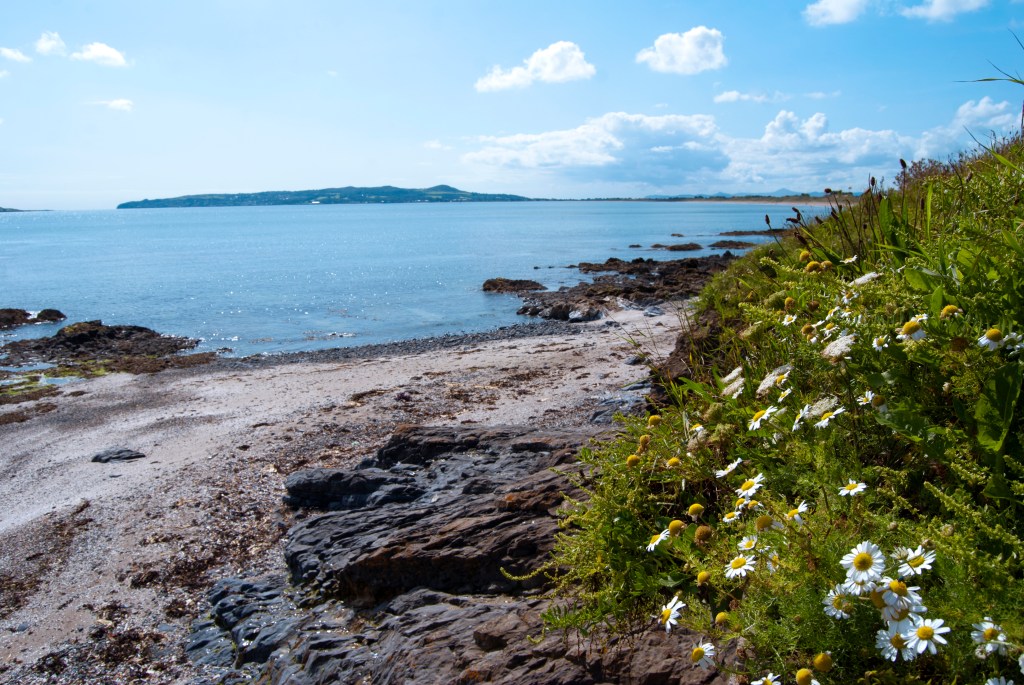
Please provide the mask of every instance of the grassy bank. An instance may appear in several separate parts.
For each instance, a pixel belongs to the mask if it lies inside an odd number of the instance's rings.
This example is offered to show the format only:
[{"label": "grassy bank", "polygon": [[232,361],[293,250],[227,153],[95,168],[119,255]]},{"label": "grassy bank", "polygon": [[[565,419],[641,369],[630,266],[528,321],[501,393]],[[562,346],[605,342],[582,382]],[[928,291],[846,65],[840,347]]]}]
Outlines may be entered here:
[{"label": "grassy bank", "polygon": [[803,223],[793,238],[762,246],[717,277],[701,296],[700,317],[708,333],[688,351],[692,375],[671,385],[676,404],[650,420],[626,422],[624,438],[585,452],[587,498],[572,503],[551,569],[560,602],[547,616],[550,627],[626,634],[641,628],[684,626],[700,634],[696,642],[680,638],[680,654],[699,668],[737,670],[755,683],[771,674],[795,683],[983,682],[992,677],[1021,678],[1024,640],[1024,456],[1024,424],[1018,400],[1024,378],[1024,143],[1018,138],[947,163],[925,162],[905,167],[894,188],[870,187],[857,203],[838,202],[825,222]]}]

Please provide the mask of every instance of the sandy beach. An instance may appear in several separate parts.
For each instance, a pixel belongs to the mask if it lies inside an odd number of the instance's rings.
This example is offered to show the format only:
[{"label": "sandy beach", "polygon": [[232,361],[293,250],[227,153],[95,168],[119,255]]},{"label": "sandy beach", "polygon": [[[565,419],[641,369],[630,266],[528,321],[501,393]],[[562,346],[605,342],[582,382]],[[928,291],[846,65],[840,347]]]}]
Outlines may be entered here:
[{"label": "sandy beach", "polygon": [[[176,682],[190,673],[181,648],[191,619],[203,611],[204,591],[218,578],[266,571],[281,566],[280,541],[294,514],[280,503],[285,475],[297,469],[318,466],[349,466],[374,453],[398,425],[510,424],[558,427],[583,425],[625,387],[645,380],[649,374],[638,353],[657,359],[670,353],[685,318],[679,307],[663,306],[660,313],[622,309],[597,322],[536,329],[547,333],[453,337],[438,343],[405,343],[379,348],[245,360],[223,359],[206,366],[139,375],[117,374],[63,385],[59,395],[0,408],[0,414],[47,402],[56,406],[22,422],[0,425],[0,589],[0,682],[74,682],[68,663],[107,657],[90,652],[90,638],[107,630],[136,631],[162,647],[144,657],[156,663],[155,682]],[[127,462],[94,463],[91,456],[112,446],[138,450],[146,457]]]}]

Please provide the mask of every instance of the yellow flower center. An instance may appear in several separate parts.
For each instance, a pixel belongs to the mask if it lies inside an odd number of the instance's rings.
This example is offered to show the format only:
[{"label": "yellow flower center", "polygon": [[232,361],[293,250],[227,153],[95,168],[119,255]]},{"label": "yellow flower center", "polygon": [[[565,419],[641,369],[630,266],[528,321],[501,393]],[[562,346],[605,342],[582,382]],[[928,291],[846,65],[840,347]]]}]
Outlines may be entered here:
[{"label": "yellow flower center", "polygon": [[906,647],[906,643],[901,634],[897,633],[890,638],[890,643],[894,648],[902,650]]},{"label": "yellow flower center", "polygon": [[704,650],[700,647],[695,647],[692,651],[691,655],[691,659],[692,663],[697,663],[703,658],[705,654]]},{"label": "yellow flower center", "polygon": [[734,512],[729,512],[722,518],[726,521],[731,521],[735,519],[738,515]]},{"label": "yellow flower center", "polygon": [[840,610],[844,610],[847,604],[845,600],[845,595],[837,595],[833,598],[832,605],[834,609]]},{"label": "yellow flower center", "polygon": [[861,552],[854,557],[853,566],[856,570],[863,572],[869,570],[874,565],[874,557],[870,554],[866,552]]},{"label": "yellow flower center", "polygon": [[811,670],[806,668],[802,668],[797,671],[795,678],[797,685],[811,685],[813,678],[813,674]]},{"label": "yellow flower center", "polygon": [[934,630],[930,627],[926,625],[922,625],[915,631],[917,636],[921,640],[930,640],[934,635]]},{"label": "yellow flower center", "polygon": [[992,342],[997,342],[1002,341],[1003,335],[999,329],[995,328],[989,328],[985,334],[985,338]]},{"label": "yellow flower center", "polygon": [[742,548],[746,550],[752,549],[756,543],[752,540],[746,540],[741,543]]},{"label": "yellow flower center", "polygon": [[668,529],[671,536],[675,536],[679,535],[684,525],[681,520],[674,520],[669,523]]},{"label": "yellow flower center", "polygon": [[789,511],[787,515],[787,518],[791,519],[795,519],[799,514],[800,513],[798,509],[794,508]]},{"label": "yellow flower center", "polygon": [[688,509],[688,514],[693,517],[700,516],[705,510],[704,506],[698,503],[695,503],[690,505]]},{"label": "yellow flower center", "polygon": [[702,586],[706,584],[710,579],[710,573],[706,571],[702,571],[697,574],[697,585]]},{"label": "yellow flower center", "polygon": [[723,625],[727,623],[729,619],[729,613],[722,611],[717,614],[715,618],[715,623],[718,625]]},{"label": "yellow flower center", "polygon": [[882,337],[878,337],[874,339],[874,345],[876,346],[880,346],[885,343],[885,338],[883,335]]},{"label": "yellow flower center", "polygon": [[786,382],[786,381],[788,377],[786,374],[782,374],[777,376],[776,381],[775,380],[776,385],[781,385]]},{"label": "yellow flower center", "polygon": [[743,567],[747,564],[747,559],[742,556],[737,556],[729,565],[735,570],[739,569]]},{"label": "yellow flower center", "polygon": [[998,638],[999,632],[997,628],[991,627],[983,630],[983,638],[987,641],[992,641]]},{"label": "yellow flower center", "polygon": [[667,462],[667,466],[670,468],[675,468],[677,467],[682,463],[678,457],[671,457]]},{"label": "yellow flower center", "polygon": [[889,583],[889,590],[895,594],[899,596],[903,597],[907,596],[908,592],[907,585],[903,582],[898,580],[894,580]]},{"label": "yellow flower center", "polygon": [[909,616],[910,612],[909,606],[900,610],[894,615],[894,620],[898,622],[904,620]]},{"label": "yellow flower center", "polygon": [[961,310],[955,305],[947,305],[941,310],[940,314],[940,318],[944,319],[956,315]]},{"label": "yellow flower center", "polygon": [[826,331],[831,330],[834,328],[835,328],[835,324],[831,322],[825,326],[825,329]]},{"label": "yellow flower center", "polygon": [[640,456],[634,454],[627,457],[626,462],[627,466],[631,468],[636,467],[640,462]]},{"label": "yellow flower center", "polygon": [[878,590],[872,590],[870,594],[870,598],[874,606],[878,609],[883,609],[886,605],[883,597],[883,593]]},{"label": "yellow flower center", "polygon": [[826,412],[821,415],[821,421],[828,421],[835,414],[832,412]]},{"label": "yellow flower center", "polygon": [[660,540],[660,534],[656,534],[651,537],[650,542],[649,544],[653,545],[658,543]]},{"label": "yellow flower center", "polygon": [[740,486],[740,490],[744,491],[748,491],[756,486],[756,482],[752,479],[748,479]]},{"label": "yellow flower center", "polygon": [[806,324],[801,328],[801,333],[806,336],[813,334],[816,330],[812,324]]},{"label": "yellow flower center", "polygon": [[920,324],[915,320],[909,320],[902,328],[902,335],[907,336],[912,335],[916,333],[921,330]]},{"label": "yellow flower center", "polygon": [[879,395],[874,395],[871,400],[871,405],[873,408],[877,408],[885,404],[885,398]]},{"label": "yellow flower center", "polygon": [[831,670],[833,664],[830,654],[823,652],[815,656],[813,660],[813,665],[815,669],[823,672],[827,672]]},{"label": "yellow flower center", "polygon": [[925,562],[925,558],[922,556],[917,556],[910,558],[907,562],[908,565],[913,568],[917,568],[921,566]]},{"label": "yellow flower center", "polygon": [[766,410],[761,410],[757,412],[756,412],[751,421],[756,422],[763,418],[766,413]]},{"label": "yellow flower center", "polygon": [[767,515],[762,515],[756,519],[755,526],[758,531],[763,531],[767,529],[772,526],[773,522],[772,517]]},{"label": "yellow flower center", "polygon": [[849,491],[853,491],[858,489],[859,483],[855,483],[851,482],[844,486],[843,487],[844,490]]},{"label": "yellow flower center", "polygon": [[667,623],[672,613],[670,609],[664,608],[661,613],[661,623]]}]

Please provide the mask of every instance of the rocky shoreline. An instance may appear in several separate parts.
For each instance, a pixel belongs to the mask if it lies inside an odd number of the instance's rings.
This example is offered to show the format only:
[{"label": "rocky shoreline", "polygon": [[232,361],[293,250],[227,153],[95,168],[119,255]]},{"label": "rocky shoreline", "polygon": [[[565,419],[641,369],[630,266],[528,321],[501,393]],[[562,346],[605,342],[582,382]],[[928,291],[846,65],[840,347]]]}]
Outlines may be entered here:
[{"label": "rocky shoreline", "polygon": [[[647,260],[580,267],[608,272],[579,287],[548,294],[545,307],[594,308],[596,322],[557,317],[481,333],[285,355],[206,359],[203,365],[140,376],[110,375],[46,398],[53,409],[32,413],[43,400],[26,400],[28,420],[6,426],[9,461],[0,467],[0,543],[15,554],[0,554],[0,683],[152,682],[157,683],[495,682],[514,683],[716,682],[678,657],[688,637],[653,630],[624,644],[599,645],[561,635],[544,635],[540,615],[548,606],[541,578],[512,580],[539,568],[550,549],[573,455],[591,439],[614,429],[614,414],[643,412],[654,388],[645,363],[660,362],[675,345],[686,317],[677,303],[728,261],[720,257],[673,268]],[[36,507],[14,506],[17,493],[34,492]],[[672,286],[660,276],[683,274]],[[131,456],[91,461],[98,454]]]}]

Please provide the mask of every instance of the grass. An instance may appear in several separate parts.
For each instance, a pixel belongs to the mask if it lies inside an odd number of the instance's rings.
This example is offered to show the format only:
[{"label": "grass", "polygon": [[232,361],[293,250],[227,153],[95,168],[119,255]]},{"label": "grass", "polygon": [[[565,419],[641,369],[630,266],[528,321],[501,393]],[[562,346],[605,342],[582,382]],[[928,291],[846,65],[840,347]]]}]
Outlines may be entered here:
[{"label": "grass", "polygon": [[586,471],[577,481],[587,496],[569,503],[550,567],[557,603],[545,616],[550,628],[624,635],[660,626],[676,596],[686,604],[677,621],[723,653],[728,643],[740,641],[738,660],[713,666],[757,679],[769,672],[820,682],[976,682],[1021,674],[1024,657],[1024,423],[1019,399],[1024,377],[1024,144],[1019,136],[947,162],[906,164],[893,189],[872,184],[859,199],[836,195],[827,220],[798,223],[794,236],[753,251],[713,279],[700,298],[695,320],[712,322],[690,354],[688,375],[669,387],[674,401],[656,417],[623,420],[622,438],[583,452]]}]

